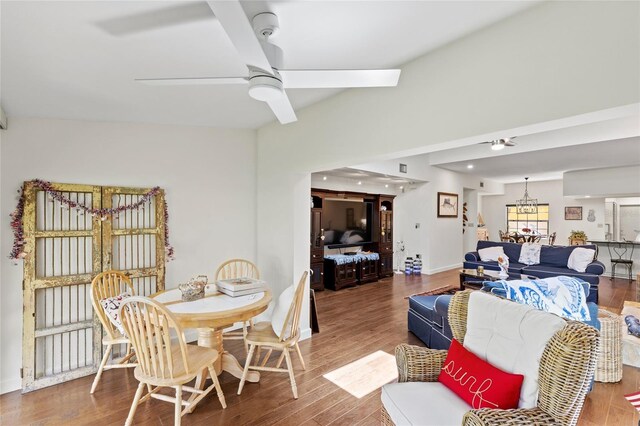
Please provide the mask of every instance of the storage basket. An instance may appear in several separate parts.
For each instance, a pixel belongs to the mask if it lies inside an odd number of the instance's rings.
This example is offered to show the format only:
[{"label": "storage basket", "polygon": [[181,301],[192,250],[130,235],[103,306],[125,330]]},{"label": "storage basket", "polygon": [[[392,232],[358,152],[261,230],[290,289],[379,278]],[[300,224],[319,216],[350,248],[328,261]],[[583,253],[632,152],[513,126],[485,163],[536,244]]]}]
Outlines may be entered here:
[{"label": "storage basket", "polygon": [[605,310],[599,308],[598,316],[601,326],[597,361],[595,373],[595,381],[602,382],[619,382],[622,378],[622,328],[620,316]]}]

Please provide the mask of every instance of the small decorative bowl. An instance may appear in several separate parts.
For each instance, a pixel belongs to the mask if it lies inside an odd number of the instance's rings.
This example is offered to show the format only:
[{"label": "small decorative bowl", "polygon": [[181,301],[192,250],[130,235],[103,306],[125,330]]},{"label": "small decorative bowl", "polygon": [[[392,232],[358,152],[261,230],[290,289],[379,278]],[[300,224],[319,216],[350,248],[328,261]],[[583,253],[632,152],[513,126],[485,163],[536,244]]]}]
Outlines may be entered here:
[{"label": "small decorative bowl", "polygon": [[180,284],[178,287],[182,294],[181,299],[186,302],[191,301],[197,300],[203,298],[205,293],[205,289],[208,282],[208,278],[204,275],[200,275],[199,277],[193,278],[187,283]]}]

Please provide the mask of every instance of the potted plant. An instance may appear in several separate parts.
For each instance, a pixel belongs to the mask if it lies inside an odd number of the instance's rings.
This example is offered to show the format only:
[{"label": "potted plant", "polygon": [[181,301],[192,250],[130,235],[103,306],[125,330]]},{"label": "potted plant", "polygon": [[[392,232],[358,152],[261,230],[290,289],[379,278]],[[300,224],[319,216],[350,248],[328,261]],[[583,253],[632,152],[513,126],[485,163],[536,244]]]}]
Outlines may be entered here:
[{"label": "potted plant", "polygon": [[587,241],[588,237],[586,235],[584,231],[577,230],[572,230],[569,237],[569,241],[570,245],[584,245]]}]

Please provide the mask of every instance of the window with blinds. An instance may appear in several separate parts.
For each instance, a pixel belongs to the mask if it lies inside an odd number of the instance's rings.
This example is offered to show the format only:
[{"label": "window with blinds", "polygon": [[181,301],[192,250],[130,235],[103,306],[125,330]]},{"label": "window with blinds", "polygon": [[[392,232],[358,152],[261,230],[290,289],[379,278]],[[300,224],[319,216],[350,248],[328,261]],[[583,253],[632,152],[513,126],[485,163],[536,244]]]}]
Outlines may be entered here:
[{"label": "window with blinds", "polygon": [[547,236],[549,229],[549,204],[538,204],[537,213],[529,214],[518,213],[517,210],[516,205],[506,205],[507,219],[507,232],[522,232],[522,228],[528,228],[539,233],[543,236]]}]

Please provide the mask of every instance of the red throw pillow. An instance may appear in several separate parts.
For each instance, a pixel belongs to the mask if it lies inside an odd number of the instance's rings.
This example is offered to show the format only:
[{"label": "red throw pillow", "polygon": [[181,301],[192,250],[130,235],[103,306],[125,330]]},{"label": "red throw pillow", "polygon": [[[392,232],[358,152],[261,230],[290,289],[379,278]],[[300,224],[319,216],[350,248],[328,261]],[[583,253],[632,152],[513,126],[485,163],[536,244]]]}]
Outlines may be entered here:
[{"label": "red throw pillow", "polygon": [[451,390],[465,401],[474,409],[487,408],[508,409],[517,408],[524,376],[519,374],[513,374],[503,371],[483,360],[462,346],[457,340],[453,339],[441,372],[437,380]]}]

